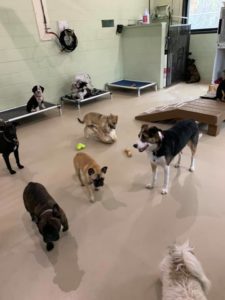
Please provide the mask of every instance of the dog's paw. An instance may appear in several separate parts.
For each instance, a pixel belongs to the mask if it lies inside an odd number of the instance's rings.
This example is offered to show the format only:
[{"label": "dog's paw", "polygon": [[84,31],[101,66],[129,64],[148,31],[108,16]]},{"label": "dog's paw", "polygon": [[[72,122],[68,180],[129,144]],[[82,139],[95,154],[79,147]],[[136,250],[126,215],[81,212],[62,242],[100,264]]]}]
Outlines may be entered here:
[{"label": "dog's paw", "polygon": [[16,171],[12,170],[10,170],[10,173],[11,175],[16,174]]},{"label": "dog's paw", "polygon": [[168,189],[164,188],[161,190],[161,194],[164,195],[168,193]]},{"label": "dog's paw", "polygon": [[94,196],[91,196],[90,198],[90,202],[93,203],[95,202]]},{"label": "dog's paw", "polygon": [[179,168],[180,166],[181,165],[177,163],[173,166],[176,168]]},{"label": "dog's paw", "polygon": [[19,170],[20,169],[23,169],[25,167],[22,165],[18,165]]},{"label": "dog's paw", "polygon": [[189,170],[190,172],[194,172],[195,170],[195,168],[194,167],[190,167]]},{"label": "dog's paw", "polygon": [[153,189],[154,188],[154,184],[153,186],[150,182],[149,184],[146,184],[145,188],[148,189]]}]

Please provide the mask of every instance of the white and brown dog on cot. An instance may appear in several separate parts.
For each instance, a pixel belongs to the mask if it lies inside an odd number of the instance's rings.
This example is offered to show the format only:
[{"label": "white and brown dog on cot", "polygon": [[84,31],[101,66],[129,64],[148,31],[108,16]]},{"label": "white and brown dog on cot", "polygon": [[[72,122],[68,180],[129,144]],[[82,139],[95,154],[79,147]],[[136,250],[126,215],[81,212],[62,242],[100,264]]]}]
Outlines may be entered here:
[{"label": "white and brown dog on cot", "polygon": [[162,284],[162,300],[207,300],[206,295],[211,287],[211,283],[205,274],[200,262],[198,260],[194,254],[193,250],[190,246],[188,241],[182,245],[174,245],[170,247],[167,254],[162,261],[160,265],[161,278]]},{"label": "white and brown dog on cot", "polygon": [[157,167],[162,166],[164,170],[164,182],[161,194],[168,194],[169,174],[169,167],[171,162],[178,153],[178,160],[175,167],[179,167],[181,159],[181,152],[183,148],[187,145],[191,148],[191,163],[189,171],[193,172],[195,168],[195,162],[194,158],[196,151],[199,138],[199,129],[197,123],[193,120],[181,120],[176,123],[173,127],[167,130],[162,130],[159,128],[154,126],[152,127],[146,124],[142,124],[141,130],[138,136],[139,140],[136,144],[132,145],[139,150],[139,152],[147,151],[150,158],[151,165],[153,174],[151,183],[145,186],[150,189],[154,188],[157,176]]}]

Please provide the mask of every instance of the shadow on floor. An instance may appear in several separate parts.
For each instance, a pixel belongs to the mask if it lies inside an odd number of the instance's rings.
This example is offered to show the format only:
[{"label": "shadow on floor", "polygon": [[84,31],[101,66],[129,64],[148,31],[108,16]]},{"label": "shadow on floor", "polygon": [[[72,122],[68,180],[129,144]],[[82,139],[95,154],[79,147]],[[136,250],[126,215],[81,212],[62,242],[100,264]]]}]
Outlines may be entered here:
[{"label": "shadow on floor", "polygon": [[69,292],[77,289],[81,282],[82,278],[84,274],[84,271],[80,270],[78,263],[78,248],[77,243],[75,239],[70,232],[61,233],[59,241],[54,244],[54,248],[52,251],[48,252],[45,247],[45,244],[42,240],[42,236],[39,234],[37,226],[31,221],[28,213],[23,215],[23,222],[28,234],[33,241],[34,242],[34,246],[31,251],[35,258],[38,264],[39,264],[44,268],[48,268],[50,263],[54,270],[55,274],[53,280],[54,283],[58,285],[61,290],[65,292]]}]

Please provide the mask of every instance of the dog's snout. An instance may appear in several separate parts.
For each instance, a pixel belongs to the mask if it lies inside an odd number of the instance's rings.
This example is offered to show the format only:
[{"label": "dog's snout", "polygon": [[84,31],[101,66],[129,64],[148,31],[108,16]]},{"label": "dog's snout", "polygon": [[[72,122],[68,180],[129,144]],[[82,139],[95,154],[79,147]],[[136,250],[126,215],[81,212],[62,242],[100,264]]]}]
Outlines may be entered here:
[{"label": "dog's snout", "polygon": [[138,144],[133,144],[134,149],[135,148],[138,148]]}]

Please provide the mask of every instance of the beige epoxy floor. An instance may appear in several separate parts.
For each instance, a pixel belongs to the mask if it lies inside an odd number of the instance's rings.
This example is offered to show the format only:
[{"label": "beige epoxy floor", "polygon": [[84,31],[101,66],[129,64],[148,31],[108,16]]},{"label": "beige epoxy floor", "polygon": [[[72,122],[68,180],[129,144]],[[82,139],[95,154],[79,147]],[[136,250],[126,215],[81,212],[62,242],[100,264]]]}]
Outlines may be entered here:
[{"label": "beige epoxy floor", "polygon": [[[1,158],[0,163],[0,239],[0,300],[45,300],[58,299],[93,300],[157,300],[161,299],[158,265],[168,245],[175,241],[182,242],[189,239],[208,276],[212,282],[212,289],[208,298],[215,300],[224,299],[225,291],[224,283],[225,271],[225,196],[225,128],[222,128],[220,135],[214,138],[204,134],[200,141],[197,154],[196,173],[188,173],[190,158],[188,148],[184,151],[182,166],[179,170],[171,168],[170,190],[168,195],[162,197],[160,190],[163,178],[160,170],[157,187],[152,191],[143,188],[150,178],[151,172],[146,154],[133,151],[133,158],[127,158],[123,152],[124,148],[131,147],[136,140],[141,122],[133,120],[136,114],[150,108],[183,100],[193,99],[206,92],[208,86],[201,84],[179,84],[170,88],[156,92],[144,92],[139,99],[134,93],[114,92],[112,102],[108,99],[82,106],[82,114],[91,111],[106,113],[115,113],[119,115],[118,132],[118,142],[113,145],[104,145],[92,139],[86,141],[83,136],[83,126],[76,121],[77,111],[72,105],[65,105],[62,118],[58,116],[56,111],[23,122],[18,129],[21,162],[26,167],[13,176],[9,175]],[[47,253],[37,230],[23,206],[22,195],[25,185],[30,181],[36,181],[45,185],[49,192],[64,209],[69,220],[70,231],[62,234],[53,251]],[[98,201],[94,204],[89,203],[84,189],[79,184],[74,174],[72,162],[76,142],[84,142],[88,145],[86,151],[96,158],[98,162],[109,167],[104,190],[97,194]],[[11,163],[15,167],[15,159],[11,156]],[[163,124],[162,129],[170,126]]]}]

